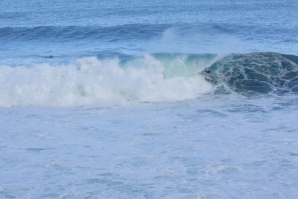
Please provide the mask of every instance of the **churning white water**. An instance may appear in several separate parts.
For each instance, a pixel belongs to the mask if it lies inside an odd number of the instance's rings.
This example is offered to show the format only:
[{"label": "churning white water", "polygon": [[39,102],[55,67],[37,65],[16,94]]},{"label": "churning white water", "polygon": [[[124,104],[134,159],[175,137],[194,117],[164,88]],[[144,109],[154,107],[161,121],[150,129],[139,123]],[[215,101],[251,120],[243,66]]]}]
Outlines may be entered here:
[{"label": "churning white water", "polygon": [[[203,75],[198,73],[204,69],[197,64],[193,69],[183,64],[183,57],[172,60],[170,64],[166,66],[161,62],[152,56],[148,55],[122,66],[118,59],[113,59],[101,61],[94,57],[90,57],[79,59],[74,64],[66,65],[51,66],[47,64],[36,64],[30,67],[22,66],[11,67],[5,66],[0,66],[0,86],[1,92],[0,106],[6,107],[23,106],[60,106],[103,105],[114,105],[132,102],[176,101],[177,100],[194,99],[200,95],[211,91],[212,85],[205,80]],[[165,77],[168,74],[173,77]],[[176,66],[180,64],[180,69]]]}]

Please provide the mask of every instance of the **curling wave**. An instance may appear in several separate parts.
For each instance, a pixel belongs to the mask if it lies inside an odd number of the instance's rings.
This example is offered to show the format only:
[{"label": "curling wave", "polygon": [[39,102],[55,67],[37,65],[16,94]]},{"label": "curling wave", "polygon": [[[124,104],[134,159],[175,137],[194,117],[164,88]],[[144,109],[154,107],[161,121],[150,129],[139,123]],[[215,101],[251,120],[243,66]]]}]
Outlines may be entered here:
[{"label": "curling wave", "polygon": [[94,57],[87,57],[77,60],[75,64],[61,65],[38,64],[31,66],[0,66],[0,90],[1,94],[0,107],[27,106],[90,106],[115,105],[136,102],[147,102],[172,101],[194,99],[206,94],[234,93],[243,95],[258,94],[274,94],[281,95],[298,93],[298,57],[293,55],[286,55],[267,52],[269,53],[257,53],[220,55],[206,54],[177,54],[161,53],[120,60],[115,58],[101,59]]},{"label": "curling wave", "polygon": [[293,94],[298,93],[298,57],[293,55],[287,55],[268,52],[262,53],[234,54],[228,55],[220,59],[204,70],[208,72],[206,75],[207,80],[215,85],[214,93],[228,93],[235,92],[243,94],[258,93],[266,94],[271,93],[280,95],[288,93],[289,94]]}]

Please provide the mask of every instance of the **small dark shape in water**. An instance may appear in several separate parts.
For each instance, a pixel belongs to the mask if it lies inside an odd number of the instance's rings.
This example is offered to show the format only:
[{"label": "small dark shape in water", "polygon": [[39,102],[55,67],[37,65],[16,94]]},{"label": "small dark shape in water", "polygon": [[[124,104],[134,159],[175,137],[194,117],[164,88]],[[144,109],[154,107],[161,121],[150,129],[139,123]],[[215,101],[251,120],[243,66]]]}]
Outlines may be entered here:
[{"label": "small dark shape in water", "polygon": [[205,71],[207,70],[204,71],[209,74],[210,74],[211,71],[209,70]]},{"label": "small dark shape in water", "polygon": [[53,58],[52,54],[51,56],[50,54],[49,58]]}]

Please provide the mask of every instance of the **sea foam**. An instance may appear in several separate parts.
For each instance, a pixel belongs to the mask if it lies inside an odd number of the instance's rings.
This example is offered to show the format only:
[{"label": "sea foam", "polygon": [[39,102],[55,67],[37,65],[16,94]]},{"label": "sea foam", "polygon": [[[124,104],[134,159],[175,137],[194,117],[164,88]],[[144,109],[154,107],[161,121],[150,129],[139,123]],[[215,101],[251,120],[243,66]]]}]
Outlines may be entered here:
[{"label": "sea foam", "polygon": [[62,65],[36,64],[32,66],[16,66],[18,67],[4,66],[0,66],[0,89],[1,93],[0,106],[4,107],[25,106],[73,106],[96,105],[114,105],[132,102],[174,101],[197,98],[201,94],[207,93],[211,91],[212,85],[205,80],[203,75],[199,74],[201,68],[192,69],[191,74],[187,72],[188,68],[183,66],[183,60],[177,58],[170,63],[175,65],[175,71],[180,64],[180,71],[174,75],[170,72],[171,68],[149,54],[124,64],[117,59],[101,60],[95,57],[87,57],[79,59],[74,64]]}]

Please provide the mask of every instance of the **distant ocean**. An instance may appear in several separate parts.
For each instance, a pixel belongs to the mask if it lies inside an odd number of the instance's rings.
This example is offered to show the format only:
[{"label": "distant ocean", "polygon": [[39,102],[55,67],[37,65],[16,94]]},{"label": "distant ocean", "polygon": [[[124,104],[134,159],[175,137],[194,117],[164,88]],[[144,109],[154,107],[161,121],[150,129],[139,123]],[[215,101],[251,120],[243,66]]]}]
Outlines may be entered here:
[{"label": "distant ocean", "polygon": [[131,0],[123,1],[67,0],[63,1],[35,0],[0,0],[0,198],[43,199],[55,198],[66,199],[135,198],[188,198],[205,199],[298,198],[298,0],[279,0],[269,1],[261,0],[185,1],[171,0],[162,2],[155,0],[149,1]]}]

